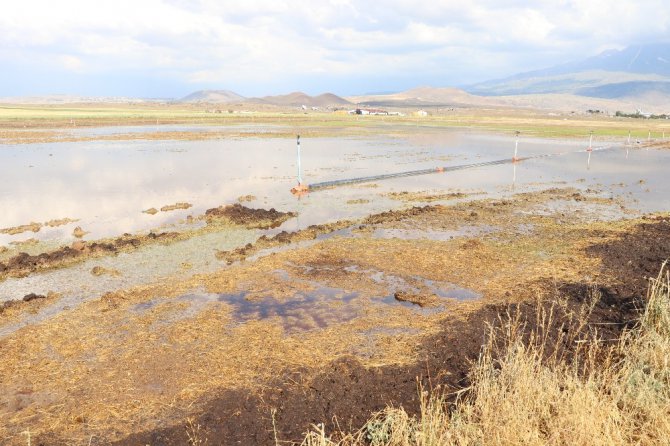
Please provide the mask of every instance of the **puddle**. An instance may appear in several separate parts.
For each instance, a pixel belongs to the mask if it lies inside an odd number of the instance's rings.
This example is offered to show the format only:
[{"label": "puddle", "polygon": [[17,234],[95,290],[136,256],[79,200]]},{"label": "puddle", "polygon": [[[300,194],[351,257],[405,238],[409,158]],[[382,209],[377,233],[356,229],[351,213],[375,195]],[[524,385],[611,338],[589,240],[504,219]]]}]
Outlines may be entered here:
[{"label": "puddle", "polygon": [[[269,296],[246,299],[250,292],[242,291],[235,293],[206,293],[198,292],[186,294],[173,299],[157,299],[137,304],[131,308],[131,313],[142,314],[170,305],[165,315],[161,315],[155,326],[167,324],[195,316],[209,304],[226,304],[231,307],[232,327],[251,321],[273,319],[278,319],[286,333],[323,329],[335,324],[345,323],[360,316],[362,307],[353,301],[359,297],[358,293],[330,287],[321,287],[309,292],[298,292],[289,299],[279,299]],[[184,306],[174,306],[182,302]]]},{"label": "puddle", "polygon": [[[411,279],[444,301],[430,307],[422,307],[413,303],[396,300],[394,293],[398,290],[411,290],[422,291],[417,287],[413,287],[402,278],[377,272],[370,277],[377,282],[387,284],[391,294],[383,297],[362,298],[361,293],[340,288],[325,286],[313,281],[303,281],[293,278],[284,269],[272,272],[284,281],[302,282],[315,286],[311,291],[297,290],[291,297],[279,299],[261,292],[240,291],[235,293],[216,293],[194,292],[171,299],[156,299],[134,305],[129,311],[140,315],[152,311],[158,311],[166,306],[166,314],[160,314],[157,325],[172,323],[182,319],[194,317],[208,305],[225,303],[231,307],[232,326],[258,320],[277,319],[287,334],[327,328],[334,325],[348,322],[361,316],[371,308],[381,311],[387,306],[397,306],[407,308],[420,315],[431,315],[444,311],[446,303],[450,300],[468,300],[482,297],[475,292],[444,282],[437,282],[415,276]],[[355,265],[344,269],[350,272],[361,272]]]},{"label": "puddle", "polygon": [[410,302],[399,301],[395,297],[395,292],[426,293],[431,293],[440,298],[447,299],[454,299],[460,301],[478,299],[482,297],[481,294],[469,289],[463,288],[451,283],[431,280],[418,276],[412,276],[407,279],[380,271],[372,269],[362,269],[357,265],[353,265],[343,268],[344,271],[363,274],[367,276],[376,283],[386,285],[391,294],[383,299],[385,303],[391,303],[398,304],[409,307],[418,306]]}]

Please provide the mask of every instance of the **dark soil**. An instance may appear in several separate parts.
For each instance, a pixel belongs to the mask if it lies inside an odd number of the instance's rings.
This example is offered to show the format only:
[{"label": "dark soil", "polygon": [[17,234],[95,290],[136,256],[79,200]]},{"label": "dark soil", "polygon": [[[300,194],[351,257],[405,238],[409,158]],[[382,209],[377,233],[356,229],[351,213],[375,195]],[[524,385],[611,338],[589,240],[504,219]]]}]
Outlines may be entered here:
[{"label": "dark soil", "polygon": [[440,205],[427,205],[423,206],[415,206],[409,209],[383,212],[377,214],[371,215],[364,220],[364,224],[375,224],[405,220],[409,217],[417,216],[423,214],[440,213],[444,207]]},{"label": "dark soil", "polygon": [[639,225],[636,230],[625,234],[621,239],[614,242],[594,246],[586,250],[589,254],[601,258],[606,272],[618,280],[612,287],[615,294],[627,298],[644,297],[646,294],[648,278],[657,276],[662,263],[670,258],[670,217],[664,216],[646,217],[644,222]]},{"label": "dark soil", "polygon": [[256,228],[265,229],[276,227],[288,219],[298,215],[293,212],[284,212],[278,211],[272,208],[270,210],[249,208],[238,203],[227,206],[221,206],[217,208],[208,209],[205,213],[206,218],[210,219],[219,218],[224,218],[235,224]]},{"label": "dark soil", "polygon": [[322,235],[328,234],[351,226],[354,222],[342,220],[337,222],[327,224],[311,225],[307,228],[292,232],[282,231],[271,237],[263,235],[258,238],[255,243],[248,243],[247,245],[228,251],[217,251],[216,256],[219,260],[225,260],[229,265],[237,261],[241,261],[254,254],[262,250],[289,244],[296,242],[315,239]]},{"label": "dark soil", "polygon": [[22,252],[4,262],[0,262],[0,279],[4,276],[22,277],[34,272],[68,265],[78,260],[94,256],[113,254],[126,250],[137,248],[147,239],[152,241],[173,239],[178,233],[167,232],[157,233],[153,232],[144,237],[125,235],[108,242],[93,242],[89,243],[80,241],[74,242],[72,246],[65,246],[53,251],[32,255]]}]

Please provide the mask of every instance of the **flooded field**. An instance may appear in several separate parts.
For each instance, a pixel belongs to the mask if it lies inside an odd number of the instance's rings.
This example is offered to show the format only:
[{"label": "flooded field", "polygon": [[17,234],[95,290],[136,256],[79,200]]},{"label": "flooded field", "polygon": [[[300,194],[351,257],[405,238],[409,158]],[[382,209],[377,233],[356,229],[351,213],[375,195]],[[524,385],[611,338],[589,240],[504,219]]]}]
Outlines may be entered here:
[{"label": "flooded field", "polygon": [[[382,128],[368,134],[302,138],[302,176],[307,184],[433,168],[446,171],[328,188],[297,196],[288,192],[297,182],[296,139],[282,126],[241,125],[234,128],[158,124],[154,126],[110,127],[58,130],[91,140],[1,145],[0,242],[0,434],[11,444],[25,444],[26,429],[45,444],[177,444],[184,439],[184,420],[194,417],[211,431],[256,444],[273,444],[272,423],[276,422],[283,437],[292,441],[312,423],[329,418],[320,391],[336,400],[337,386],[324,384],[323,375],[342,368],[379,396],[392,378],[398,389],[370,404],[342,397],[339,415],[350,422],[388,402],[416,404],[416,375],[441,366],[435,380],[456,388],[464,379],[460,370],[481,344],[481,333],[445,345],[441,336],[474,329],[490,318],[490,305],[505,305],[551,295],[567,285],[627,287],[617,278],[611,252],[642,256],[645,249],[615,251],[612,247],[622,238],[665,224],[670,206],[666,175],[670,149],[600,137],[587,152],[588,140],[519,138],[519,162],[511,162],[515,146],[514,136],[457,129],[411,127],[400,130]],[[170,132],[248,132],[254,136],[189,140],[169,139]],[[160,139],[105,140],[101,137],[133,133],[165,133]],[[233,432],[229,422],[212,420],[212,413],[238,418],[249,432]],[[302,391],[308,409],[294,410]],[[450,171],[451,167],[476,163],[479,167]]]}]

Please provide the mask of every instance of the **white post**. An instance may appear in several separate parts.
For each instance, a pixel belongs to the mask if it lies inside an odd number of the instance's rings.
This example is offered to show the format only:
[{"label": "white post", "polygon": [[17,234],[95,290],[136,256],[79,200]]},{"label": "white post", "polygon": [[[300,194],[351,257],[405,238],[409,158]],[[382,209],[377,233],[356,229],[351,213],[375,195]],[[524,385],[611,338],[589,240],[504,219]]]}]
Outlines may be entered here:
[{"label": "white post", "polygon": [[518,148],[519,136],[520,132],[518,131],[516,131],[515,147],[514,152],[513,161],[517,161],[519,159],[517,158]]},{"label": "white post", "polygon": [[588,153],[587,166],[587,170],[590,170],[590,161],[592,152],[590,150]]},{"label": "white post", "polygon": [[589,152],[593,151],[592,150],[592,143],[593,131],[590,131],[590,135],[589,146],[587,150]]},{"label": "white post", "polygon": [[651,130],[649,130],[648,135],[648,141],[651,141]]},{"label": "white post", "polygon": [[631,143],[631,132],[629,129],[628,136],[628,140],[627,144],[630,145]]},{"label": "white post", "polygon": [[300,135],[297,135],[297,170],[298,184],[301,185],[303,183],[301,175],[301,154],[300,139]]}]

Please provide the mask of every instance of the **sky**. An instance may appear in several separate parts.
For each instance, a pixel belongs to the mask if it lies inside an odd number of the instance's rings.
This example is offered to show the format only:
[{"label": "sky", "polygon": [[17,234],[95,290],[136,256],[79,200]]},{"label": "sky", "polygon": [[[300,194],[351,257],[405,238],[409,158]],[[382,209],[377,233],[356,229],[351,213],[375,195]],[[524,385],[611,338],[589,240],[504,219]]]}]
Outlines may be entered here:
[{"label": "sky", "polygon": [[248,97],[303,91],[313,95],[329,91],[341,95],[399,91],[418,86],[461,86],[581,59],[611,48],[620,49],[632,44],[666,41],[670,38],[670,11],[665,0],[272,0],[2,0],[0,19],[0,97],[57,94],[154,98],[179,98],[199,89],[228,89]]}]

